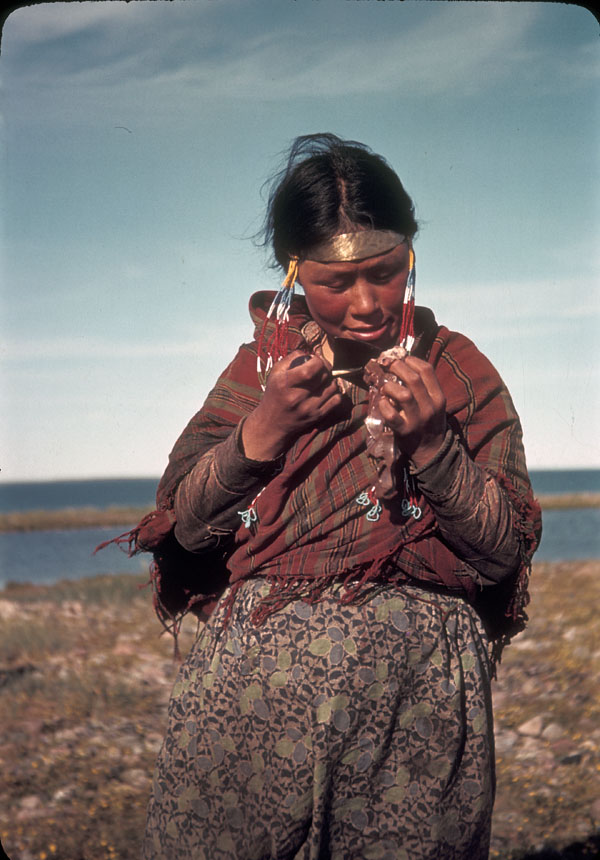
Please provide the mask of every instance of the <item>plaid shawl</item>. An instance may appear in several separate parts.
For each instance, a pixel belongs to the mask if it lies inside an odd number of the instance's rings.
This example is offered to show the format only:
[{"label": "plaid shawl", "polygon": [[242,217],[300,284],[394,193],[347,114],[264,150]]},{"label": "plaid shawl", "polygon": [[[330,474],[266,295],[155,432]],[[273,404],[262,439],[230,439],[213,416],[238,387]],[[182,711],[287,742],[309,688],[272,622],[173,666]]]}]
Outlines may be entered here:
[{"label": "plaid shawl", "polygon": [[[366,452],[367,435],[364,422],[369,394],[361,388],[352,385],[343,410],[327,424],[301,436],[284,457],[282,470],[267,484],[255,504],[257,522],[249,529],[242,521],[226,553],[221,549],[207,558],[182,551],[173,537],[173,499],[177,486],[203,453],[229,436],[259,402],[262,394],[256,375],[256,340],[242,346],[176,444],[157,492],[157,506],[164,519],[153,516],[135,533],[136,550],[154,550],[159,602],[172,618],[179,609],[211,603],[227,580],[233,585],[230,600],[241,583],[254,575],[266,578],[272,588],[255,613],[254,624],[292,599],[316,601],[333,582],[341,583],[341,601],[359,601],[382,583],[421,582],[429,592],[439,590],[462,595],[479,609],[492,637],[502,643],[525,626],[528,572],[541,529],[539,507],[533,497],[525,464],[520,423],[508,391],[491,363],[462,335],[437,326],[430,311],[421,308],[416,315],[417,336],[428,348],[428,359],[433,365],[447,400],[448,420],[472,458],[499,481],[515,509],[522,550],[521,567],[499,585],[480,587],[477,571],[456,556],[437,531],[434,514],[423,496],[418,501],[424,515],[418,520],[402,516],[399,497],[385,502],[378,521],[370,521],[357,498],[374,484],[374,464]],[[310,318],[304,298],[294,297],[290,315],[289,348],[311,349],[305,337]],[[258,336],[273,294],[260,292],[251,298],[250,310]],[[183,596],[173,601],[174,579]],[[171,582],[164,578],[169,565]],[[157,532],[148,540],[148,530]]]}]

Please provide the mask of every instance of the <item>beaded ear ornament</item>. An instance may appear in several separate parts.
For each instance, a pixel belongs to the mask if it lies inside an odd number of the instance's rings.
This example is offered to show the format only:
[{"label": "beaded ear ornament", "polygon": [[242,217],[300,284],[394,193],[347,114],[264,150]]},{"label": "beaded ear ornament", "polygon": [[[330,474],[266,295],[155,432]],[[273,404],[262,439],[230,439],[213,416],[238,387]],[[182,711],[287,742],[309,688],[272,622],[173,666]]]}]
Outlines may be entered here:
[{"label": "beaded ear ornament", "polygon": [[415,256],[412,246],[409,246],[409,271],[405,290],[403,306],[403,313],[400,338],[400,343],[409,354],[415,342],[414,329],[415,287]]},{"label": "beaded ear ornament", "polygon": [[[286,277],[273,300],[263,323],[257,346],[257,374],[259,382],[263,391],[265,390],[267,377],[275,362],[286,356],[288,352],[289,311],[294,293],[295,283],[298,275],[299,257],[293,256],[290,260]],[[273,333],[267,339],[267,329],[274,316]]]},{"label": "beaded ear ornament", "polygon": [[[415,256],[413,248],[409,244],[409,270],[403,304],[403,313],[400,342],[409,355],[415,343],[414,321],[415,301],[415,287],[416,275]],[[402,500],[401,510],[404,517],[413,516],[417,521],[423,513],[416,503],[417,497],[417,490],[414,479],[408,470],[408,466],[406,463],[403,470],[405,496]]]},{"label": "beaded ear ornament", "polygon": [[[385,423],[379,409],[379,403],[381,399],[380,389],[387,381],[398,381],[390,368],[393,361],[404,358],[409,354],[415,343],[414,322],[415,294],[415,256],[412,248],[409,244],[409,270],[405,290],[399,344],[384,352],[376,359],[372,359],[367,365],[365,378],[369,385],[369,405],[365,423],[369,437],[367,452],[375,460],[377,467],[377,483],[358,497],[355,503],[368,508],[367,519],[372,522],[378,520],[382,510],[379,498],[393,498],[397,490],[394,472],[398,455],[394,432]],[[421,509],[417,504],[417,488],[406,463],[403,468],[403,497],[401,503],[401,512],[404,517],[412,517],[417,520],[423,515]]]}]

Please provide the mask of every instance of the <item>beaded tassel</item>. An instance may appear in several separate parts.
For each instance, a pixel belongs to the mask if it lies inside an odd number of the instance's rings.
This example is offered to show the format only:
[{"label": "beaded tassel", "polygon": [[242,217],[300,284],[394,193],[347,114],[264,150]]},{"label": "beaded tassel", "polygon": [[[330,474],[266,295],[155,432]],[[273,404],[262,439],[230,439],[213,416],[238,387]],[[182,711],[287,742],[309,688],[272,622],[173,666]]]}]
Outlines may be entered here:
[{"label": "beaded tassel", "polygon": [[[267,377],[275,362],[287,355],[288,347],[289,312],[294,292],[295,282],[297,278],[299,261],[297,257],[291,257],[286,277],[271,304],[263,324],[258,342],[257,355],[257,373],[259,382],[263,391],[265,390]],[[269,340],[266,339],[266,333],[270,320],[275,317],[273,334]]]},{"label": "beaded tassel", "polygon": [[[416,276],[415,257],[412,246],[409,246],[409,271],[405,290],[400,344],[410,353],[415,342],[414,327],[415,287]],[[409,471],[406,463],[403,470],[403,478],[405,494],[401,504],[402,515],[406,517],[413,516],[417,521],[423,513],[417,503],[417,494],[414,480]]]},{"label": "beaded tassel", "polygon": [[[409,246],[409,272],[405,289],[403,313],[401,332],[401,343],[409,354],[415,342],[414,329],[415,285],[416,278],[415,265],[415,257],[413,248]],[[412,515],[417,521],[421,516],[422,512],[416,503],[417,497],[415,482],[408,470],[408,466],[404,465],[404,480],[405,496],[402,500],[402,515],[407,517]]]},{"label": "beaded tassel", "polygon": [[[409,269],[403,303],[403,311],[399,343],[409,354],[415,342],[414,325],[415,291],[415,257],[413,249],[409,246]],[[407,465],[404,464],[402,478],[404,494],[401,503],[401,512],[404,517],[413,517],[416,521],[422,517],[422,510],[417,504],[417,490],[414,479],[410,474]],[[366,516],[369,521],[376,521],[379,517],[382,507],[375,493],[375,486],[370,489],[360,494],[356,501],[359,505],[370,506]]]},{"label": "beaded tassel", "polygon": [[415,341],[414,332],[415,283],[415,256],[412,247],[409,247],[409,271],[405,290],[403,308],[403,313],[400,338],[400,344],[410,353]]}]

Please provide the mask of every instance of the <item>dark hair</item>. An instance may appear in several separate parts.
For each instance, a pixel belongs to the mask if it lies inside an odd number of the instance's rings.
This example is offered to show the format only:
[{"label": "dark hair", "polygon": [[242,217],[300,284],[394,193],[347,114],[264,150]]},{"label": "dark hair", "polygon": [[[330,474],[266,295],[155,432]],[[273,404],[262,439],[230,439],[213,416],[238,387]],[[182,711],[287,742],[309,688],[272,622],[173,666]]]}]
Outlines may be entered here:
[{"label": "dark hair", "polygon": [[289,150],[286,166],[272,178],[264,227],[261,233],[264,245],[271,245],[275,259],[282,267],[287,268],[290,255],[299,255],[309,247],[329,239],[345,228],[350,231],[353,226],[364,226],[373,229],[391,229],[413,238],[418,229],[413,203],[396,174],[384,159],[359,142],[341,139],[330,132],[297,137]]}]

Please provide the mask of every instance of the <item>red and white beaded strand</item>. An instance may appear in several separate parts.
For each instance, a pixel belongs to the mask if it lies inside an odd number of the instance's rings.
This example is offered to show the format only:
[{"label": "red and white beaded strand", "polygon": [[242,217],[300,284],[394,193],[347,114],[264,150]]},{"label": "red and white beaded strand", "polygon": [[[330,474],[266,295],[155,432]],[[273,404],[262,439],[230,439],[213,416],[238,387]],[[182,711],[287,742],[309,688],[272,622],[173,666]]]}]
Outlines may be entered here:
[{"label": "red and white beaded strand", "polygon": [[[414,323],[415,295],[415,283],[416,279],[415,264],[415,256],[412,246],[409,246],[409,271],[404,295],[400,337],[399,340],[400,344],[409,354],[415,342]],[[414,479],[405,464],[403,472],[404,496],[401,502],[401,512],[404,517],[412,516],[417,521],[422,515],[422,510],[417,504],[417,493]],[[374,486],[360,494],[356,501],[360,505],[369,507],[365,517],[372,522],[379,520],[382,508],[376,494],[376,487]]]},{"label": "red and white beaded strand", "polygon": [[[289,311],[294,293],[294,288],[298,273],[299,259],[295,256],[290,258],[287,275],[273,300],[263,323],[257,346],[257,373],[259,382],[263,391],[265,390],[267,377],[275,362],[286,356],[288,352]],[[275,316],[272,335],[267,340],[267,330],[272,320]]]}]

